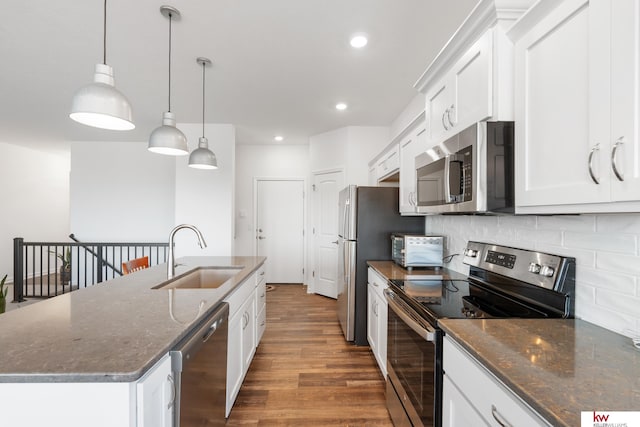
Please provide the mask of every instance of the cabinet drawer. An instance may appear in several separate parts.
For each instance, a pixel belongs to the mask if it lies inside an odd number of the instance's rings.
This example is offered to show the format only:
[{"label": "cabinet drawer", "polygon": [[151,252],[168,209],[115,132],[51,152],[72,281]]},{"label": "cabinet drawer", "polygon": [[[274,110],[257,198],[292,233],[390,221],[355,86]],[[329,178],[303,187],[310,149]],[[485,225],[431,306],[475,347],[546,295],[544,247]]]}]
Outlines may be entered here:
[{"label": "cabinet drawer", "polygon": [[504,423],[506,421],[509,425],[528,426],[551,426],[509,389],[503,385],[481,365],[448,337],[445,337],[443,348],[443,361],[445,377],[457,386],[466,399],[472,404],[480,415],[493,426],[498,418]]},{"label": "cabinet drawer", "polygon": [[255,274],[255,281],[256,285],[260,285],[261,283],[265,283],[265,265],[263,264],[257,271]]},{"label": "cabinet drawer", "polygon": [[251,295],[255,289],[255,278],[250,277],[237,287],[236,288],[231,295],[227,296],[224,301],[229,304],[229,318],[232,318],[238,310],[245,302]]},{"label": "cabinet drawer", "polygon": [[383,297],[383,293],[384,289],[388,288],[388,284],[386,279],[376,272],[373,268],[368,268],[368,283],[372,285],[372,289],[381,297]]},{"label": "cabinet drawer", "polygon": [[266,328],[266,307],[262,307],[264,308],[258,313],[256,320],[256,346],[258,345],[263,335]]},{"label": "cabinet drawer", "polygon": [[266,284],[263,280],[256,288],[256,308],[257,312],[260,312],[266,305]]}]

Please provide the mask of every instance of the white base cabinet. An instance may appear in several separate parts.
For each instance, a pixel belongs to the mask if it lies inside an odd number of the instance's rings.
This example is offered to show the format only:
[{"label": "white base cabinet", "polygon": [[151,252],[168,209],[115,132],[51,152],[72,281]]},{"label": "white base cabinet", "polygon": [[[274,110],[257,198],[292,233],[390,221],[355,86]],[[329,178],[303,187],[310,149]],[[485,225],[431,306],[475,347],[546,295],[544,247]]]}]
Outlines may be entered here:
[{"label": "white base cabinet", "polygon": [[111,427],[115,426],[130,427],[173,427],[173,411],[174,391],[170,357],[168,353],[137,382],[127,383],[0,383],[0,401],[4,409],[2,415],[2,425],[17,427],[45,426],[52,427]]},{"label": "white base cabinet", "polygon": [[225,416],[228,417],[239,392],[266,325],[266,289],[264,279],[265,273],[264,265],[224,300],[229,303],[229,323],[227,355],[227,379]]},{"label": "white base cabinet", "polygon": [[367,326],[367,336],[369,344],[384,378],[386,379],[387,375],[387,302],[382,291],[388,287],[387,281],[374,270],[370,267],[368,270],[368,286],[367,299],[368,303]]},{"label": "white base cabinet", "polygon": [[470,355],[449,337],[445,336],[443,343],[443,365],[444,371],[443,396],[443,427],[448,427],[509,425],[523,427],[529,427],[552,426],[496,378],[474,358]]}]

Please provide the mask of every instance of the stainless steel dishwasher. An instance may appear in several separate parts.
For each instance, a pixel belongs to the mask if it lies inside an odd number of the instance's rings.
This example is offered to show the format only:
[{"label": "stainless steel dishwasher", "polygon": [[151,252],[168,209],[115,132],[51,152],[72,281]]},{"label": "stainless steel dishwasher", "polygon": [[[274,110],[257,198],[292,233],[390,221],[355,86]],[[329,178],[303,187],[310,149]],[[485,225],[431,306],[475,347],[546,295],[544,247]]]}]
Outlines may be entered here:
[{"label": "stainless steel dishwasher", "polygon": [[194,332],[178,344],[177,348],[171,352],[172,368],[175,381],[176,393],[174,413],[174,427],[209,426],[225,425],[227,353],[228,323],[229,308],[227,303],[223,303],[221,307],[216,310],[203,321],[199,325]]}]

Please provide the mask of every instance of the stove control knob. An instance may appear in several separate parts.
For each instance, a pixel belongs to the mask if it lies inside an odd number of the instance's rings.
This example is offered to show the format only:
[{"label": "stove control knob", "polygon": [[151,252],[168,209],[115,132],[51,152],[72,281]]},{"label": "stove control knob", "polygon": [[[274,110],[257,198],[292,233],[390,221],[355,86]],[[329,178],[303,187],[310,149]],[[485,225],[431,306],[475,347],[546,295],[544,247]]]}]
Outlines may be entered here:
[{"label": "stove control knob", "polygon": [[467,256],[472,258],[477,256],[478,251],[474,249],[466,249],[465,254]]},{"label": "stove control knob", "polygon": [[554,275],[555,271],[553,267],[547,266],[542,266],[540,272],[541,275],[546,277],[550,277]]},{"label": "stove control knob", "polygon": [[540,273],[541,269],[541,266],[538,264],[534,262],[531,262],[528,268],[528,271],[532,273],[536,274]]}]

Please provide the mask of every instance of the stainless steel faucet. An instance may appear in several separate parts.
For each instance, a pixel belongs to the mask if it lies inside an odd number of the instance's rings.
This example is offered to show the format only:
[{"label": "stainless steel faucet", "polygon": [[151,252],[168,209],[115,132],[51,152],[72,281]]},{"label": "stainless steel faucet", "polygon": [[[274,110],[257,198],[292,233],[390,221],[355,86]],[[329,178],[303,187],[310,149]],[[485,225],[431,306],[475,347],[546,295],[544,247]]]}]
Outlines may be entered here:
[{"label": "stainless steel faucet", "polygon": [[167,279],[172,279],[175,275],[175,266],[176,268],[174,253],[174,237],[177,232],[181,229],[190,229],[195,232],[198,238],[198,242],[201,248],[203,249],[207,247],[207,245],[201,233],[195,226],[187,224],[182,224],[177,226],[170,232],[169,239],[168,259],[167,268]]}]

